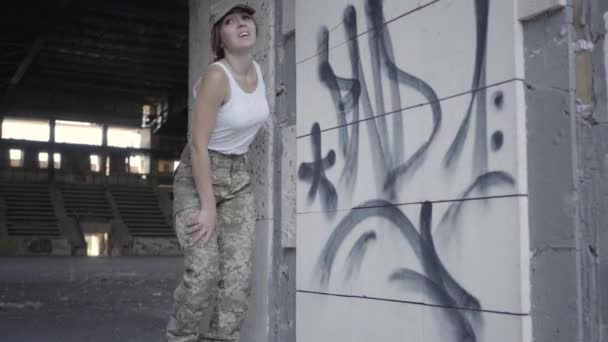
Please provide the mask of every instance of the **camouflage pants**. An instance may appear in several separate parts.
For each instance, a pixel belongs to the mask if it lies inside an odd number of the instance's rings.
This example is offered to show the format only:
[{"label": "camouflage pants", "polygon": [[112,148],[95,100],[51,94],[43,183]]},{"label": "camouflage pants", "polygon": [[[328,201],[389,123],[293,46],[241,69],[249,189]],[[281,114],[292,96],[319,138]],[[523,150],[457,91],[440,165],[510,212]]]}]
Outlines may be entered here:
[{"label": "camouflage pants", "polygon": [[[176,171],[174,183],[174,213],[176,234],[183,249],[185,270],[183,278],[174,293],[174,304],[173,313],[167,326],[167,340],[171,342],[210,341],[239,341],[239,329],[247,309],[252,269],[252,253],[254,238],[255,214],[253,198],[250,188],[250,180],[244,156],[230,156],[210,151],[213,190],[217,207],[217,223],[214,233],[207,244],[198,244],[189,248],[188,237],[184,232],[188,224],[196,221],[200,205],[192,177],[190,159],[182,157],[182,161]],[[202,340],[197,340],[199,326],[203,316],[211,314],[208,330],[203,329]]]}]

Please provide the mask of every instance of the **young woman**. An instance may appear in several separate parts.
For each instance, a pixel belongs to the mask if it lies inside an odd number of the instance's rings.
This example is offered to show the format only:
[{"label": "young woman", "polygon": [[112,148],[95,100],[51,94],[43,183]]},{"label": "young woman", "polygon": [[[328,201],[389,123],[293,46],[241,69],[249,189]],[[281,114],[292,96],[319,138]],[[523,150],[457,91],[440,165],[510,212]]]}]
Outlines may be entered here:
[{"label": "young woman", "polygon": [[239,341],[239,329],[247,309],[252,268],[252,253],[254,238],[255,212],[245,155],[254,137],[269,115],[264,82],[258,64],[252,59],[252,49],[256,41],[256,24],[253,19],[254,10],[242,1],[218,0],[211,5],[210,17],[212,49],[216,57],[195,87],[195,102],[192,115],[191,137],[184,151],[174,177],[174,213],[176,234],[184,252],[185,270],[183,277],[174,294],[174,310],[167,327],[167,339],[171,342],[198,341],[198,324],[206,314],[211,314],[209,330],[203,329],[202,341]]}]

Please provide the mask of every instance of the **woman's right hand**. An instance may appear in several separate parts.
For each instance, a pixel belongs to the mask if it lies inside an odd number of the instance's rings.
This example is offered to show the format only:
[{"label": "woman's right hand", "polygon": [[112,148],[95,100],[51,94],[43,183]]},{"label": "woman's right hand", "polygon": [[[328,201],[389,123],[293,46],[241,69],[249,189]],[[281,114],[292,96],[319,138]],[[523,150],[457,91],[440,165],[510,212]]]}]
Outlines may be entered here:
[{"label": "woman's right hand", "polygon": [[199,210],[196,221],[191,224],[187,227],[188,232],[186,234],[191,238],[187,239],[190,241],[190,247],[194,246],[201,242],[205,245],[210,239],[214,231],[216,224],[216,208],[206,209],[207,208]]}]

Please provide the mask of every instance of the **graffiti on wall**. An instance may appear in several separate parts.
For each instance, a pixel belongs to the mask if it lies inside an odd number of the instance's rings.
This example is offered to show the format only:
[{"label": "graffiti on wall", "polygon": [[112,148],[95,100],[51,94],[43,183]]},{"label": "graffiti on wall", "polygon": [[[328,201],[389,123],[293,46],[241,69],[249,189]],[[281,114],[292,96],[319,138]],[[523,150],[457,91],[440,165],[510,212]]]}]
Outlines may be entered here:
[{"label": "graffiti on wall", "polygon": [[[506,96],[501,90],[489,94],[486,82],[486,59],[488,32],[489,0],[474,0],[475,33],[474,65],[470,81],[469,100],[455,133],[446,146],[438,146],[443,152],[442,158],[429,158],[429,149],[438,143],[438,138],[443,132],[444,111],[441,100],[432,85],[398,64],[381,0],[365,0],[365,13],[369,51],[370,74],[366,74],[361,53],[359,24],[357,20],[357,10],[353,5],[345,8],[342,20],[346,35],[345,42],[348,52],[349,75],[339,75],[331,61],[330,28],[322,27],[318,37],[318,67],[319,81],[331,95],[337,121],[338,145],[323,157],[322,130],[317,122],[312,125],[310,136],[313,160],[300,163],[299,179],[309,185],[308,198],[310,203],[319,197],[326,219],[334,219],[340,192],[350,192],[355,187],[361,163],[369,159],[382,185],[379,195],[353,207],[333,228],[316,262],[314,282],[322,289],[326,289],[334,272],[337,254],[343,249],[347,249],[344,276],[346,282],[356,281],[367,253],[377,243],[380,229],[396,229],[413,252],[423,271],[418,271],[405,267],[396,269],[387,277],[387,282],[404,289],[422,292],[442,307],[468,309],[472,310],[446,310],[448,320],[458,334],[457,341],[476,341],[478,338],[474,323],[481,324],[482,303],[451,274],[437,252],[434,235],[440,233],[448,235],[454,232],[468,198],[474,193],[486,194],[494,187],[514,187],[517,181],[509,172],[501,170],[489,170],[488,157],[490,152],[499,153],[505,142],[504,134],[499,129],[488,135],[487,116],[487,101],[499,111],[503,106]],[[433,203],[426,201],[420,204],[419,221],[416,225],[393,201],[399,192],[406,191],[409,182],[420,181],[416,173],[424,164],[432,163],[448,172],[458,168],[464,153],[471,153],[472,182],[462,189],[439,220],[433,220]],[[420,145],[407,145],[405,137],[407,98],[401,94],[404,88],[410,89],[423,98],[430,108],[431,130]],[[367,125],[371,155],[361,155],[361,125]],[[336,166],[338,157],[344,160],[340,175],[335,184],[327,178],[325,171]],[[389,222],[391,227],[368,229],[363,222],[374,218],[380,218]],[[464,149],[467,139],[472,139],[472,151]]]},{"label": "graffiti on wall", "polygon": [[[337,225],[324,247],[317,265],[318,282],[323,289],[327,287],[336,255],[348,235],[360,224],[365,220],[376,216],[381,217],[391,222],[398,230],[414,251],[423,267],[425,274],[420,273],[411,269],[403,268],[394,271],[389,278],[391,283],[410,285],[405,288],[412,288],[416,291],[427,293],[434,301],[450,308],[468,308],[476,310],[473,315],[477,322],[480,318],[478,313],[481,308],[479,301],[473,295],[469,293],[454,279],[438,257],[431,232],[432,220],[432,205],[429,201],[421,205],[420,233],[405,214],[396,207],[387,202],[380,200],[373,200],[362,204],[370,210],[353,210]],[[347,276],[353,281],[352,274],[358,274],[367,246],[375,240],[376,233],[371,231],[365,233],[359,238],[350,251],[347,261]],[[464,312],[457,310],[448,310],[449,320],[461,334],[461,341],[475,341],[475,333],[470,322],[465,316]]]},{"label": "graffiti on wall", "polygon": [[335,188],[325,175],[325,170],[333,166],[335,162],[335,151],[331,149],[323,159],[321,153],[321,134],[319,124],[314,124],[311,130],[311,145],[313,152],[314,161],[300,164],[298,175],[300,179],[311,183],[310,189],[308,193],[308,197],[309,201],[313,201],[319,192],[322,203],[323,203],[327,213],[334,213],[337,205],[337,194]]}]

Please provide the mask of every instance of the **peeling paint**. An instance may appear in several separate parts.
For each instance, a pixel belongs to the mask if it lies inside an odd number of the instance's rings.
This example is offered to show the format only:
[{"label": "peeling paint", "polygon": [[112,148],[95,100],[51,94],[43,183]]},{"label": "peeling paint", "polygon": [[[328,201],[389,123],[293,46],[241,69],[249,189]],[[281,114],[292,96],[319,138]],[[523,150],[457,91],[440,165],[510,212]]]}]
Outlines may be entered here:
[{"label": "peeling paint", "polygon": [[586,40],[581,39],[581,40],[576,41],[576,51],[593,51],[594,47],[595,47],[593,43],[593,42]]}]

